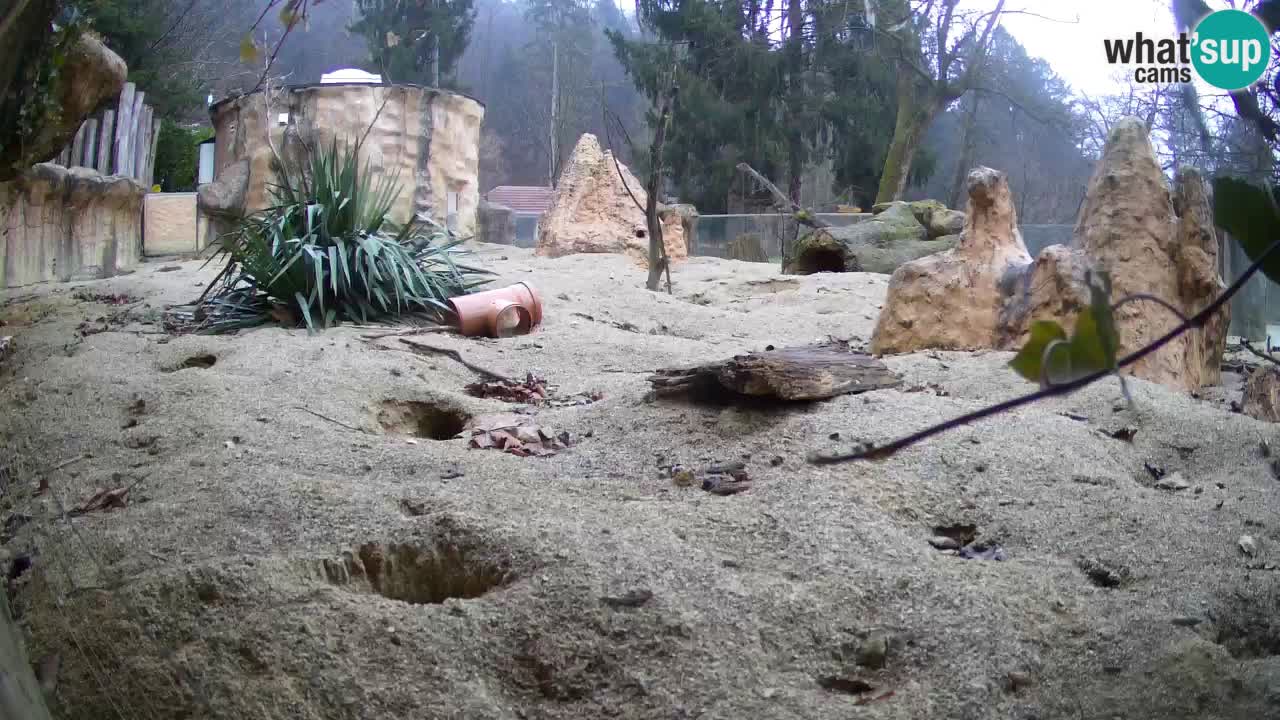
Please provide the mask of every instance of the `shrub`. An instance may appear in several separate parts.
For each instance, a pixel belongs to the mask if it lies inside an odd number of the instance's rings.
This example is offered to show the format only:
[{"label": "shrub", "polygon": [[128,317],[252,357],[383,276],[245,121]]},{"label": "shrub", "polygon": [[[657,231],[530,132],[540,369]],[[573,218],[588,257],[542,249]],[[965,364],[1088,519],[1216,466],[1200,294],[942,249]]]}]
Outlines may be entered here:
[{"label": "shrub", "polygon": [[273,164],[276,181],[272,188],[273,206],[242,219],[219,241],[228,261],[208,297],[200,300],[192,317],[198,329],[215,332],[260,324],[273,318],[305,323],[311,332],[344,321],[372,322],[416,314],[440,320],[449,309],[446,301],[487,282],[488,271],[458,263],[461,239],[435,221],[419,216],[400,226],[388,218],[400,189],[395,177],[373,178],[367,162],[361,167],[356,146],[338,147],[336,142],[326,149],[305,147],[296,166],[285,167],[278,158]]}]

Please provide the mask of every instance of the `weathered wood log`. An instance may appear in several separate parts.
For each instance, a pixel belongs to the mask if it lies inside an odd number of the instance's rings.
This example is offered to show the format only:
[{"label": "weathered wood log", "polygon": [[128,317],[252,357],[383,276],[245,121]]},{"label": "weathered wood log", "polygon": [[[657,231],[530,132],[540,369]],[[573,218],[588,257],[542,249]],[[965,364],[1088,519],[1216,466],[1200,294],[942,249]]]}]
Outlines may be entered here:
[{"label": "weathered wood log", "polygon": [[898,386],[902,381],[881,362],[869,355],[853,351],[841,342],[810,346],[774,349],[740,355],[724,361],[691,367],[661,369],[648,379],[656,392],[663,395],[702,392],[788,401],[816,400]]}]

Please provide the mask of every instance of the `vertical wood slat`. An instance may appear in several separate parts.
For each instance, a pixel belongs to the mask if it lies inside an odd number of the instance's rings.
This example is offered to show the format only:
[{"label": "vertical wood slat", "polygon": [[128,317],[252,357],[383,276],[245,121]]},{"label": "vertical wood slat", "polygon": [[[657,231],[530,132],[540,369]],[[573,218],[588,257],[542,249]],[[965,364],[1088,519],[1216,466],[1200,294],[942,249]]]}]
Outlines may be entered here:
[{"label": "vertical wood slat", "polygon": [[96,169],[97,153],[98,129],[99,121],[97,117],[92,117],[86,121],[84,131],[84,138],[83,159],[82,164],[86,167]]},{"label": "vertical wood slat", "polygon": [[154,118],[154,108],[151,132],[151,140],[149,156],[146,173],[146,181],[148,188],[155,184],[155,163],[159,137],[161,129],[162,121],[158,118]]},{"label": "vertical wood slat", "polygon": [[113,146],[115,112],[111,109],[104,109],[100,119],[97,153],[96,168],[102,175],[111,175],[111,170],[112,146]]},{"label": "vertical wood slat", "polygon": [[130,130],[132,126],[132,116],[133,100],[136,89],[135,84],[126,82],[119,98],[116,120],[116,126],[113,145],[111,174],[128,175],[128,168]]},{"label": "vertical wood slat", "polygon": [[141,164],[143,159],[144,147],[148,142],[145,136],[146,114],[147,107],[138,105],[135,101],[134,138],[132,152],[130,178],[141,181]]},{"label": "vertical wood slat", "polygon": [[76,133],[71,144],[71,151],[69,157],[69,167],[79,166],[83,164],[83,154],[84,140],[87,129],[87,120],[81,124]]},{"label": "vertical wood slat", "polygon": [[138,167],[140,157],[139,153],[143,139],[142,134],[145,92],[137,91],[134,96],[134,101],[131,118],[131,134],[128,159],[129,163],[127,176],[135,179],[139,178]]}]

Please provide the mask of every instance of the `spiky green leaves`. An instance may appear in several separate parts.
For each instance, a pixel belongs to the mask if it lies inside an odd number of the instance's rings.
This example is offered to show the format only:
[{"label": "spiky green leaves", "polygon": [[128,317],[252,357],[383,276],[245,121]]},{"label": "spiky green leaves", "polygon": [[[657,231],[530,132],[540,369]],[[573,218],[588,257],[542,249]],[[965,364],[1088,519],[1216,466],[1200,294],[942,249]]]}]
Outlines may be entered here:
[{"label": "spiky green leaves", "polygon": [[402,226],[391,222],[390,214],[399,190],[394,177],[375,178],[367,161],[362,167],[355,147],[339,148],[335,142],[328,148],[308,149],[297,166],[275,165],[274,206],[245,218],[222,243],[230,259],[223,292],[214,296],[209,303],[219,318],[209,329],[230,329],[268,320],[275,306],[284,305],[312,331],[344,321],[372,322],[414,313],[438,318],[448,309],[447,300],[487,282],[487,271],[457,262],[462,240],[429,218],[415,217]]}]

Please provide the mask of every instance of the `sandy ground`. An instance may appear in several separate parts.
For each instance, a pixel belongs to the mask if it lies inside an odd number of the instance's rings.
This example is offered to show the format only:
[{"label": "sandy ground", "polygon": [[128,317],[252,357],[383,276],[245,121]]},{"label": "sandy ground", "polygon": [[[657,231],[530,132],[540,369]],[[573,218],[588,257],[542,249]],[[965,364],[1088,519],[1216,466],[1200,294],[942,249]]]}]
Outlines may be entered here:
[{"label": "sandy ground", "polygon": [[[1280,486],[1259,441],[1280,452],[1277,429],[1228,411],[1222,391],[1199,400],[1134,380],[1135,411],[1125,409],[1114,381],[950,433],[883,462],[814,467],[804,456],[864,439],[881,441],[1031,388],[1006,368],[1008,353],[924,353],[885,360],[904,377],[904,387],[786,408],[711,406],[648,398],[647,370],[835,336],[858,344],[868,338],[885,291],[886,276],[853,274],[783,278],[768,266],[700,258],[678,266],[675,296],[645,292],[642,273],[619,257],[534,258],[527,250],[483,245],[483,260],[510,281],[531,280],[544,295],[546,323],[531,337],[477,341],[437,334],[420,338],[506,375],[542,374],[564,394],[601,390],[600,402],[536,412],[537,424],[576,436],[574,447],[541,459],[467,448],[466,441],[408,437],[380,423],[425,407],[425,434],[445,434],[451,422],[512,407],[463,393],[478,376],[447,357],[417,357],[392,337],[368,344],[353,327],[320,334],[269,327],[228,337],[165,337],[153,323],[164,305],[191,299],[214,273],[195,262],[152,262],[122,279],[12,291],[0,312],[15,348],[0,368],[0,429],[10,489],[3,500],[5,554],[35,562],[14,584],[34,656],[60,655],[55,711],[60,718],[644,719],[845,718],[1280,718],[1280,572]],[[729,498],[674,484],[661,466],[745,460],[754,486]],[[1004,561],[959,558],[929,545],[940,527],[966,526],[1003,550]],[[130,487],[127,507],[60,518],[100,489]],[[76,326],[121,311],[128,320],[78,340]],[[1161,490],[1148,466],[1180,474],[1185,490]],[[83,293],[130,293],[142,304],[110,307]]]}]

